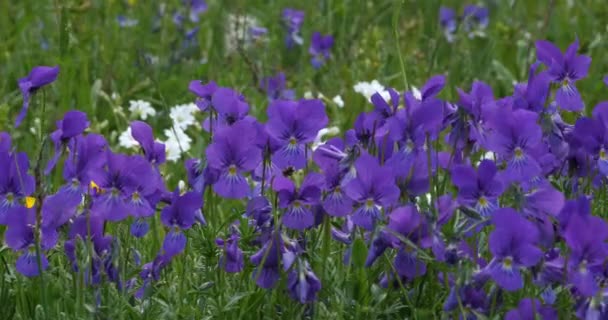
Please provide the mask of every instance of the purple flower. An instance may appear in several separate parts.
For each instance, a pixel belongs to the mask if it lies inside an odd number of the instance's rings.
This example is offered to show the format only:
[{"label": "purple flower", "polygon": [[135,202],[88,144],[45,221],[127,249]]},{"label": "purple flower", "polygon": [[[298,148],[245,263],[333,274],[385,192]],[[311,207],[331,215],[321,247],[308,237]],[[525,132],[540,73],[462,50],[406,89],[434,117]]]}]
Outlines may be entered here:
[{"label": "purple flower", "polygon": [[15,127],[18,127],[26,116],[29,106],[30,96],[36,92],[39,89],[55,81],[59,72],[59,66],[52,67],[46,66],[38,66],[33,68],[27,76],[18,80],[18,85],[23,97],[23,104],[22,109],[15,122]]},{"label": "purple flower", "polygon": [[536,112],[539,112],[545,109],[545,104],[550,92],[550,87],[551,79],[547,72],[536,73],[539,63],[537,62],[530,67],[529,76],[527,83],[517,84],[514,89],[513,100],[513,104],[514,108],[525,109]]},{"label": "purple flower", "polygon": [[71,140],[68,145],[68,155],[65,160],[64,165],[63,177],[67,184],[62,187],[60,192],[70,194],[75,201],[80,202],[84,193],[93,193],[93,190],[89,190],[90,184],[98,173],[103,171],[102,167],[106,164],[107,152],[107,142],[103,136],[95,134],[90,134],[86,136],[78,136]]},{"label": "purple flower", "polygon": [[261,152],[255,144],[256,133],[256,129],[252,124],[245,121],[240,121],[229,127],[222,127],[214,136],[213,143],[206,149],[207,160],[210,167],[218,171],[219,176],[217,181],[213,184],[213,190],[222,197],[231,198],[243,198],[248,195],[250,189],[249,184],[243,174],[251,171],[255,169],[261,161]]},{"label": "purple flower", "polygon": [[557,90],[555,97],[557,104],[563,109],[571,111],[581,111],[584,107],[584,103],[578,90],[575,85],[576,81],[587,76],[588,70],[591,62],[591,58],[585,55],[577,55],[579,43],[577,38],[568,48],[563,55],[561,50],[549,41],[543,40],[536,42],[537,55],[538,59],[548,68],[548,74],[550,78],[554,83],[558,83],[560,86]]},{"label": "purple flower", "polygon": [[498,198],[504,190],[503,185],[497,178],[497,168],[493,161],[489,160],[483,160],[479,165],[477,172],[471,167],[467,165],[458,165],[451,171],[453,184],[458,188],[458,200],[460,204],[473,208],[483,216],[489,216],[492,212],[498,208]]},{"label": "purple flower", "polygon": [[455,11],[451,8],[440,6],[439,17],[440,24],[444,32],[446,39],[451,43],[454,39],[454,33],[456,32],[457,24],[457,19]]},{"label": "purple flower", "polygon": [[156,141],[155,143],[152,129],[147,123],[140,121],[133,121],[130,126],[132,135],[135,140],[139,143],[147,160],[153,165],[157,166],[165,162],[166,158],[165,145]]},{"label": "purple flower", "polygon": [[311,62],[314,68],[318,69],[329,59],[331,55],[330,51],[333,46],[334,42],[333,36],[329,35],[322,36],[320,32],[314,32],[311,39],[311,44],[309,48],[309,53],[312,55]]},{"label": "purple flower", "polygon": [[305,13],[301,11],[289,8],[285,8],[282,13],[282,19],[286,26],[288,33],[285,38],[286,46],[289,48],[293,47],[294,44],[301,45],[303,41],[300,35],[300,29],[304,19]]},{"label": "purple flower", "polygon": [[595,280],[595,276],[600,274],[604,268],[603,264],[608,255],[608,248],[605,243],[608,238],[608,227],[603,219],[599,217],[588,215],[572,215],[567,223],[563,236],[570,250],[570,255],[568,261],[568,278],[581,295],[588,297],[594,296],[598,292],[599,287]]},{"label": "purple flower", "polygon": [[291,298],[298,301],[303,304],[316,300],[318,291],[320,291],[322,286],[320,281],[314,273],[307,262],[304,262],[302,268],[293,268],[289,274],[287,282],[288,292]]},{"label": "purple flower", "polygon": [[11,137],[8,133],[4,132],[0,132],[0,153],[7,153],[10,151],[12,142]]},{"label": "purple flower", "polygon": [[286,81],[284,72],[279,72],[273,77],[268,77],[261,79],[259,84],[260,88],[266,91],[269,100],[271,101],[279,99],[288,100],[295,100],[295,91],[286,89]]},{"label": "purple flower", "polygon": [[[428,224],[425,219],[418,211],[415,206],[409,205],[394,209],[389,216],[389,222],[386,229],[391,230],[388,235],[394,243],[401,243],[401,240],[393,235],[394,232],[408,239],[419,246],[425,248],[430,246],[432,236],[429,232]],[[426,263],[420,260],[417,256],[418,252],[408,247],[401,246],[395,258],[394,263],[395,268],[399,276],[409,280],[413,279],[426,273]]]},{"label": "purple flower", "polygon": [[278,193],[279,207],[286,209],[282,218],[282,223],[288,228],[302,231],[312,226],[315,222],[315,218],[311,210],[311,206],[318,204],[320,200],[323,180],[323,177],[317,173],[308,173],[298,191],[291,180],[278,176],[273,183],[273,189]]},{"label": "purple flower", "polygon": [[527,182],[536,177],[541,173],[541,168],[534,156],[541,142],[542,134],[542,129],[537,123],[538,115],[530,111],[519,109],[512,112],[502,109],[495,113],[491,123],[492,130],[488,134],[486,142],[488,149],[497,153],[501,158],[507,162],[507,166],[504,172],[504,176],[507,183],[516,182]]},{"label": "purple flower", "polygon": [[211,168],[203,161],[199,159],[189,159],[185,161],[186,172],[188,179],[189,186],[194,190],[202,194],[207,187],[214,184],[217,181],[219,172],[215,169]]},{"label": "purple flower", "polygon": [[260,250],[250,257],[251,263],[257,266],[257,267],[253,274],[253,278],[255,279],[258,286],[262,288],[269,289],[273,288],[280,277],[280,260],[282,259],[283,251],[285,250],[283,241],[278,233],[274,233],[271,237]]},{"label": "purple flower", "polygon": [[117,18],[118,25],[122,28],[127,28],[132,27],[138,25],[138,22],[140,22],[136,19],[130,18],[124,15],[118,15]]},{"label": "purple flower", "polygon": [[353,201],[345,193],[343,189],[344,173],[340,167],[339,163],[335,162],[324,168],[325,182],[325,195],[322,202],[322,206],[329,215],[338,217],[342,217],[350,214],[353,209]]},{"label": "purple flower", "polygon": [[163,209],[161,213],[161,220],[164,225],[171,228],[169,232],[165,237],[163,244],[163,249],[166,255],[172,257],[180,253],[185,249],[186,243],[186,238],[182,231],[191,228],[196,221],[196,217],[201,209],[203,202],[202,196],[196,192],[188,192],[183,195],[179,195],[179,189],[176,189],[173,194],[171,204]]},{"label": "purple flower", "polygon": [[217,114],[217,118],[210,117],[205,120],[203,127],[206,131],[211,131],[212,126],[214,130],[223,126],[230,126],[237,122],[237,121],[245,119],[250,122],[255,122],[254,118],[248,116],[249,109],[249,105],[244,99],[244,97],[234,90],[228,88],[218,87],[214,92],[211,99],[211,103]]},{"label": "purple flower", "polygon": [[57,130],[51,133],[50,137],[54,144],[55,148],[55,153],[53,157],[49,162],[45,170],[45,174],[49,174],[55,166],[61,155],[62,147],[69,141],[77,136],[83,134],[90,124],[85,113],[77,110],[67,111],[62,120],[57,121]]},{"label": "purple flower", "polygon": [[[32,277],[40,275],[40,271],[45,271],[48,267],[48,261],[44,253],[40,251],[40,256],[38,256],[35,250],[35,229],[34,225],[36,225],[35,210],[20,207],[9,218],[7,222],[7,228],[4,235],[6,244],[13,250],[22,252],[16,263],[16,268],[18,272],[28,277]],[[43,250],[48,250],[55,246],[58,240],[58,234],[54,229],[41,234],[41,246]]]},{"label": "purple flower", "polygon": [[253,40],[257,40],[262,38],[267,35],[268,31],[268,29],[263,27],[257,26],[253,26],[249,27],[249,33],[251,37]]},{"label": "purple flower", "polygon": [[35,184],[34,177],[28,174],[29,168],[29,160],[26,153],[19,153],[11,154],[7,152],[0,152],[0,179],[0,225],[7,224],[11,216],[17,214],[23,207],[23,203],[26,197],[32,195],[35,190]]},{"label": "purple flower", "polygon": [[387,208],[397,202],[400,192],[395,183],[391,169],[385,166],[379,164],[377,159],[364,152],[355,162],[355,168],[358,176],[344,186],[344,193],[359,205],[352,216],[352,220],[354,224],[368,230],[372,230],[377,220],[381,218],[380,206]]},{"label": "purple flower", "polygon": [[262,196],[258,196],[250,199],[247,204],[246,211],[245,215],[253,219],[257,227],[263,227],[269,224],[272,220],[272,207],[270,203],[266,197]]},{"label": "purple flower", "polygon": [[502,208],[494,212],[492,219],[495,228],[489,236],[489,248],[494,257],[492,261],[486,267],[491,277],[499,286],[508,291],[515,291],[523,288],[523,279],[521,273],[522,269],[536,265],[542,257],[543,253],[536,245],[539,238],[539,232],[535,225],[513,209],[509,208]]},{"label": "purple flower", "polygon": [[572,144],[580,144],[581,149],[586,151],[594,161],[601,174],[608,175],[608,102],[600,102],[594,109],[592,118],[583,117],[578,119],[575,125],[573,133],[571,136]]},{"label": "purple flower", "polygon": [[288,167],[294,167],[294,169],[301,169],[305,167],[307,160],[307,148],[306,144],[313,142],[319,130],[327,126],[329,121],[325,111],[325,105],[319,100],[302,100],[298,101],[274,100],[268,108],[268,121],[266,125],[266,130],[271,139],[275,139],[279,147],[272,156],[272,162],[280,169],[284,169]]},{"label": "purple flower", "polygon": [[519,303],[516,309],[510,310],[505,316],[505,320],[534,320],[538,318],[544,320],[557,320],[558,318],[557,312],[550,306],[543,306],[537,299],[523,298]]},{"label": "purple flower", "polygon": [[216,244],[223,249],[223,254],[220,259],[220,266],[222,266],[226,272],[232,273],[236,273],[242,271],[244,267],[244,257],[243,252],[238,246],[238,242],[240,238],[237,233],[234,233],[226,240],[220,238],[216,239]]},{"label": "purple flower", "polygon": [[188,88],[190,92],[194,93],[197,97],[196,103],[201,111],[207,111],[211,105],[212,97],[214,93],[218,88],[217,84],[213,81],[208,82],[207,84],[203,84],[198,80],[192,80],[189,84]]},{"label": "purple flower", "polygon": [[199,22],[199,16],[203,13],[207,11],[208,7],[206,1],[202,0],[188,0],[190,7],[190,12],[189,17],[191,21],[195,23]]},{"label": "purple flower", "polygon": [[487,8],[475,5],[467,5],[464,9],[463,17],[464,23],[463,21],[465,31],[469,31],[478,25],[482,29],[487,27],[489,20],[489,11]]},{"label": "purple flower", "polygon": [[97,215],[100,215],[111,221],[119,221],[124,219],[129,215],[136,217],[146,217],[154,214],[156,202],[156,192],[162,187],[158,185],[163,181],[158,179],[158,173],[142,156],[128,156],[120,154],[115,154],[109,151],[107,153],[107,169],[95,172],[93,181],[103,190],[102,194],[97,197],[93,200],[92,212]]}]

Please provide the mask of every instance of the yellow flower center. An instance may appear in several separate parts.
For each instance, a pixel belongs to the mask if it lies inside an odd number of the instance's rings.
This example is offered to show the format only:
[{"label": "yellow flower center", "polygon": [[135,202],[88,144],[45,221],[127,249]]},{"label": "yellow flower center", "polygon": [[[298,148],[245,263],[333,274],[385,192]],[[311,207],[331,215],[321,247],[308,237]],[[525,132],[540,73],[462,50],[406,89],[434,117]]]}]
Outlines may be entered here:
[{"label": "yellow flower center", "polygon": [[237,169],[235,165],[230,165],[228,169],[228,171],[229,175],[233,176],[236,175],[237,171]]},{"label": "yellow flower center", "polygon": [[602,148],[599,153],[599,156],[601,160],[607,160],[607,156],[606,151]]},{"label": "yellow flower center", "polygon": [[367,199],[365,203],[365,204],[367,208],[370,208],[374,207],[374,203],[375,204],[373,199],[369,198],[371,199]]},{"label": "yellow flower center", "polygon": [[26,208],[30,209],[31,208],[36,204],[36,199],[33,197],[25,197],[25,204]]},{"label": "yellow flower center", "polygon": [[516,147],[518,148],[515,148],[514,153],[516,158],[522,158],[523,156],[523,151],[520,147]]},{"label": "yellow flower center", "polygon": [[102,191],[102,189],[93,181],[91,181],[90,184],[90,189],[96,191],[97,193],[101,193]]},{"label": "yellow flower center", "polygon": [[488,205],[488,200],[483,196],[479,198],[478,202],[481,207],[484,207]]},{"label": "yellow flower center", "polygon": [[506,269],[511,269],[513,264],[513,258],[509,256],[507,257],[505,257],[503,261],[503,267]]},{"label": "yellow flower center", "polygon": [[291,137],[289,140],[289,144],[292,146],[295,146],[297,143],[297,139],[295,137]]}]

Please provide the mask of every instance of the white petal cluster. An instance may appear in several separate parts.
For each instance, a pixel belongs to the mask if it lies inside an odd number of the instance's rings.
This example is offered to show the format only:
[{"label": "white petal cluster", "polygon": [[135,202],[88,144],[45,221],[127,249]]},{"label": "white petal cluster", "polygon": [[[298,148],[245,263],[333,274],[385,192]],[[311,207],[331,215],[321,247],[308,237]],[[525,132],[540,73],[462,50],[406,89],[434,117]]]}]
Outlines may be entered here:
[{"label": "white petal cluster", "polygon": [[150,102],[142,100],[129,100],[129,110],[134,117],[140,119],[145,120],[149,117],[152,117],[156,115],[156,110],[152,106]]},{"label": "white petal cluster", "polygon": [[353,88],[355,92],[362,94],[369,101],[374,93],[378,93],[382,96],[385,101],[390,101],[390,95],[384,86],[374,79],[370,82],[359,82],[355,84]]}]

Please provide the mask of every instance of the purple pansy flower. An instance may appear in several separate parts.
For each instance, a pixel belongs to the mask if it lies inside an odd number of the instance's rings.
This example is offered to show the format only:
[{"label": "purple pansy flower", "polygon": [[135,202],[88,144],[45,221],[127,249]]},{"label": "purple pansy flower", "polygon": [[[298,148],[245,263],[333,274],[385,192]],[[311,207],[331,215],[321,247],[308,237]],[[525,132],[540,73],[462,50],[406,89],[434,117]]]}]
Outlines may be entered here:
[{"label": "purple pansy flower", "polygon": [[314,273],[307,261],[301,263],[303,267],[297,268],[292,268],[287,280],[288,292],[291,298],[303,304],[316,300],[318,291],[320,291],[322,286],[320,281]]},{"label": "purple pansy flower", "polygon": [[158,180],[158,173],[146,159],[140,156],[128,156],[107,151],[107,164],[106,169],[95,172],[93,181],[103,190],[102,194],[96,197],[93,201],[92,212],[97,215],[101,215],[110,221],[119,221],[124,219],[129,215],[139,218],[146,217],[152,215],[157,201],[156,196],[157,190],[161,187],[158,185],[162,180]]},{"label": "purple pansy flower", "polygon": [[523,298],[519,303],[516,309],[510,310],[505,316],[505,320],[533,320],[537,319],[548,320],[557,320],[558,318],[557,312],[551,307],[542,305],[537,299]]},{"label": "purple pansy flower", "polygon": [[207,160],[210,167],[218,171],[218,178],[213,186],[213,190],[222,197],[231,198],[243,198],[249,194],[250,188],[249,184],[243,174],[254,170],[262,160],[260,149],[255,145],[256,131],[255,127],[251,123],[244,121],[239,121],[233,125],[221,128],[215,135],[212,144],[206,149]]},{"label": "purple pansy flower", "polygon": [[[389,230],[388,236],[391,242],[401,244],[401,240],[395,236],[395,233],[410,240],[414,244],[421,248],[427,248],[431,245],[432,235],[429,231],[428,224],[424,216],[419,213],[416,207],[412,205],[395,208],[389,215],[389,222],[386,229]],[[426,273],[427,266],[425,262],[418,258],[418,252],[411,249],[407,244],[399,245],[399,249],[394,261],[394,265],[398,275],[404,279],[411,280]]]},{"label": "purple pansy flower", "polygon": [[[4,235],[6,244],[13,250],[22,252],[16,263],[16,270],[27,277],[32,277],[40,275],[40,271],[47,270],[49,262],[44,253],[40,251],[40,257],[34,249],[36,240],[35,235],[36,230],[35,226],[36,222],[35,214],[35,210],[21,207],[9,217],[7,224],[7,229]],[[41,246],[43,250],[48,250],[55,246],[58,240],[58,233],[53,229],[44,231],[50,231],[41,234]]]},{"label": "purple pansy flower", "polygon": [[23,97],[23,105],[20,113],[15,122],[15,127],[19,127],[26,115],[28,110],[31,95],[41,88],[55,81],[59,72],[59,66],[52,67],[46,66],[38,66],[33,68],[27,76],[18,80],[18,85]]},{"label": "purple pansy flower", "polygon": [[439,13],[439,20],[445,36],[449,43],[454,40],[454,34],[456,31],[457,25],[457,21],[456,12],[451,8],[441,6]]},{"label": "purple pansy flower", "polygon": [[304,19],[305,15],[303,11],[296,10],[291,8],[285,8],[282,13],[282,18],[287,28],[288,33],[285,38],[286,46],[289,48],[293,47],[294,44],[301,45],[303,41],[300,35],[300,29]]},{"label": "purple pansy flower", "polygon": [[271,139],[275,139],[279,147],[272,156],[272,161],[280,170],[291,166],[295,169],[301,169],[305,167],[307,160],[307,144],[313,142],[319,130],[327,126],[329,121],[325,111],[325,107],[321,100],[302,100],[298,101],[276,100],[272,102],[268,108],[268,121],[266,125],[266,130]]},{"label": "purple pansy flower", "polygon": [[285,249],[283,240],[281,239],[281,235],[275,232],[266,242],[261,249],[250,257],[251,263],[257,266],[253,276],[258,286],[262,288],[269,289],[273,288],[280,277],[280,265]]},{"label": "purple pansy flower", "polygon": [[570,137],[572,140],[572,144],[579,144],[582,150],[585,150],[587,154],[589,154],[596,164],[601,174],[608,175],[608,102],[600,102],[594,109],[592,118],[583,117],[578,119],[575,125],[573,133]]},{"label": "purple pansy flower", "polygon": [[192,80],[189,84],[188,90],[193,93],[197,96],[196,103],[201,111],[207,111],[211,105],[212,97],[214,93],[218,88],[217,84],[213,81],[208,82],[207,84],[203,84],[198,80]]},{"label": "purple pansy flower", "polygon": [[488,149],[497,153],[503,160],[507,162],[507,166],[504,172],[505,183],[518,182],[527,182],[536,177],[541,173],[541,168],[534,156],[541,142],[542,136],[542,128],[537,124],[538,114],[527,110],[520,109],[512,111],[501,109],[495,113],[490,125],[492,130],[487,135],[486,143]]},{"label": "purple pansy flower", "polygon": [[576,81],[586,77],[591,61],[591,57],[584,55],[577,55],[579,44],[578,39],[568,47],[565,53],[562,54],[561,50],[549,41],[543,40],[536,42],[537,55],[538,59],[548,68],[548,75],[553,82],[559,84],[555,97],[558,106],[565,110],[574,111],[581,111],[584,107],[584,103],[578,90],[575,85]]},{"label": "purple pansy flower", "polygon": [[329,35],[325,35],[325,36],[318,32],[314,32],[311,39],[311,44],[309,48],[309,53],[312,55],[311,62],[314,68],[318,69],[330,58],[331,54],[331,48],[333,47],[334,41],[333,36]]},{"label": "purple pansy flower", "polygon": [[372,230],[377,220],[381,218],[380,206],[387,208],[396,203],[399,197],[400,192],[395,183],[391,168],[385,167],[379,164],[377,159],[364,152],[355,162],[355,168],[358,175],[344,186],[344,192],[359,205],[352,217],[354,224],[368,230]]},{"label": "purple pansy flower", "polygon": [[227,272],[232,273],[236,273],[242,271],[244,267],[244,256],[243,251],[239,248],[238,243],[240,237],[237,232],[233,232],[229,238],[225,240],[220,238],[216,239],[216,244],[223,249],[223,253],[219,261],[220,266]]},{"label": "purple pansy flower", "polygon": [[7,153],[9,152],[11,148],[12,142],[11,136],[6,132],[0,132],[0,152],[4,152]]},{"label": "purple pansy flower", "polygon": [[503,185],[499,180],[497,176],[497,168],[493,161],[489,160],[483,160],[479,165],[477,172],[471,167],[467,165],[461,165],[455,166],[451,173],[453,183],[458,189],[458,200],[460,204],[473,208],[483,216],[489,216],[492,212],[498,208],[498,198],[502,193],[504,189]]},{"label": "purple pansy flower", "polygon": [[543,254],[541,250],[536,246],[539,239],[539,233],[537,227],[512,208],[502,208],[494,212],[492,219],[495,228],[490,235],[488,240],[490,252],[493,254],[493,260],[485,267],[490,276],[499,286],[508,291],[515,291],[523,288],[523,278],[521,274],[522,269],[536,265],[541,259]]},{"label": "purple pansy flower", "polygon": [[275,76],[267,77],[261,79],[259,84],[260,88],[266,91],[269,100],[271,101],[279,99],[288,100],[295,100],[295,92],[292,90],[286,88],[286,81],[284,72],[278,72]]},{"label": "purple pansy flower", "polygon": [[567,244],[570,249],[570,255],[568,261],[568,278],[581,295],[588,297],[594,296],[599,291],[599,287],[594,278],[601,273],[604,268],[603,264],[608,256],[608,248],[605,243],[608,238],[608,227],[603,219],[595,216],[574,214],[569,219],[563,235]]},{"label": "purple pansy flower", "polygon": [[140,121],[133,121],[130,127],[132,136],[139,144],[142,149],[145,156],[148,161],[153,165],[157,166],[165,162],[166,158],[165,145],[156,141],[155,143],[152,129],[147,123]]},{"label": "purple pansy flower", "polygon": [[208,7],[207,3],[203,0],[188,0],[190,8],[190,9],[189,17],[191,21],[195,23],[199,22],[199,16],[203,13],[207,11]]},{"label": "purple pansy flower", "polygon": [[96,134],[90,134],[86,136],[78,136],[71,140],[68,145],[68,155],[65,160],[63,170],[63,177],[66,183],[59,192],[79,203],[85,193],[93,193],[94,190],[89,190],[91,182],[98,173],[103,171],[102,167],[106,164],[107,142],[103,136]]},{"label": "purple pansy flower", "polygon": [[57,129],[49,136],[55,145],[54,155],[49,162],[45,170],[45,174],[49,174],[55,166],[61,155],[62,147],[67,144],[67,142],[79,135],[83,134],[90,124],[85,113],[77,110],[67,111],[62,120],[57,121]]},{"label": "purple pansy flower", "polygon": [[488,8],[470,4],[465,6],[463,14],[463,22],[465,31],[471,31],[474,27],[485,28],[487,27],[489,20],[489,12]]},{"label": "purple pansy flower", "polygon": [[285,209],[282,219],[282,223],[288,228],[302,231],[312,226],[315,222],[315,218],[311,210],[311,206],[318,204],[320,200],[323,181],[322,175],[315,173],[309,173],[305,178],[298,190],[292,181],[286,178],[280,176],[276,177],[273,183],[273,189],[278,193],[279,207]]},{"label": "purple pansy flower", "polygon": [[322,202],[322,206],[327,213],[332,216],[341,217],[348,215],[353,211],[353,201],[345,193],[343,187],[345,173],[340,166],[338,162],[335,162],[328,165],[324,168],[325,184],[325,195]]},{"label": "purple pansy flower", "polygon": [[163,244],[163,249],[166,255],[170,257],[174,256],[180,253],[185,249],[186,243],[186,237],[182,231],[191,228],[195,222],[200,210],[203,205],[203,200],[201,195],[196,192],[188,192],[182,195],[179,194],[179,189],[176,189],[173,194],[171,205],[164,207],[161,213],[161,220],[164,225],[171,228],[165,237]]},{"label": "purple pansy flower", "polygon": [[16,153],[12,154],[7,152],[0,152],[0,225],[7,224],[9,218],[22,208],[26,197],[32,195],[35,190],[35,182],[34,177],[28,174],[29,166],[29,160],[26,153]]}]

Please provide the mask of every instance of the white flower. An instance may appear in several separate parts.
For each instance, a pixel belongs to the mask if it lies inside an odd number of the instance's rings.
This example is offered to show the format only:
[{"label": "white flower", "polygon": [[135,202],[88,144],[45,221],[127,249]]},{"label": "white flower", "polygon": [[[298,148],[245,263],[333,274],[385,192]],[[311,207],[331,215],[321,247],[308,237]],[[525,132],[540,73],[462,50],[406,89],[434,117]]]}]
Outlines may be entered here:
[{"label": "white flower", "polygon": [[166,151],[167,161],[176,161],[180,159],[183,153],[190,151],[192,140],[184,131],[176,127],[172,129],[165,129],[164,133],[167,138],[164,142]]},{"label": "white flower", "polygon": [[238,14],[229,14],[226,21],[225,42],[227,53],[235,52],[238,49],[239,45],[244,48],[248,48],[254,43],[255,37],[251,32],[252,28],[255,28],[259,26],[258,20],[253,16]]},{"label": "white flower", "polygon": [[198,107],[193,103],[188,104],[174,106],[170,111],[170,117],[173,121],[174,127],[184,130],[190,126],[196,123],[196,120],[193,114],[198,111]]},{"label": "white flower", "polygon": [[343,108],[344,106],[344,102],[341,96],[340,95],[336,95],[332,100],[339,108]]},{"label": "white flower", "polygon": [[156,111],[151,105],[149,102],[141,100],[130,100],[129,102],[130,106],[129,107],[129,111],[137,118],[141,118],[139,119],[145,120],[150,116],[154,116],[156,115]]},{"label": "white flower", "polygon": [[132,134],[131,129],[129,126],[119,137],[119,144],[120,146],[128,149],[133,148],[138,146],[140,144],[133,138]]},{"label": "white flower", "polygon": [[333,136],[334,136],[340,133],[340,131],[338,127],[334,126],[332,127],[320,129],[312,145],[312,149],[313,151],[317,149],[320,145],[324,144],[323,138],[328,135]]},{"label": "white flower", "polygon": [[315,96],[311,93],[313,92],[307,91],[306,91],[303,96],[306,99],[313,99],[314,97]]},{"label": "white flower", "polygon": [[415,99],[420,100],[418,101],[422,100],[422,94],[418,88],[414,86],[412,86],[412,93]]},{"label": "white flower", "polygon": [[178,189],[179,187],[180,193],[187,191],[186,190],[186,184],[183,180],[179,180],[178,185]]},{"label": "white flower", "polygon": [[390,101],[390,95],[383,85],[381,85],[377,80],[373,80],[370,82],[360,82],[355,84],[353,88],[355,92],[362,94],[366,99],[371,101],[371,96],[378,92],[386,102]]}]

